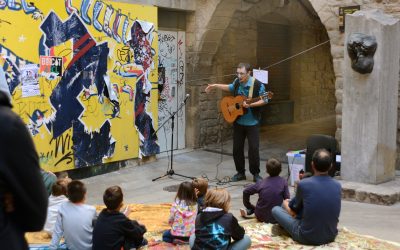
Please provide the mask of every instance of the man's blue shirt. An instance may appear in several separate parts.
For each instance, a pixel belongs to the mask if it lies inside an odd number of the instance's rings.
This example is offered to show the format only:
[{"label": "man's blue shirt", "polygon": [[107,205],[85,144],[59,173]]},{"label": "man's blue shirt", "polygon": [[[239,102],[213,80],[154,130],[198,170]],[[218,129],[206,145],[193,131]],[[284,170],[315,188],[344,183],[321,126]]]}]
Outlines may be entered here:
[{"label": "man's blue shirt", "polygon": [[[259,122],[258,118],[253,114],[251,108],[249,108],[245,114],[239,117],[236,121],[239,124],[245,126],[253,126],[258,124]],[[240,83],[238,90],[238,95],[242,95],[248,97],[250,88],[253,82],[253,77],[249,77],[248,81],[245,83]],[[264,84],[261,84],[259,91],[259,96],[263,95],[265,93],[265,89]],[[234,94],[234,85],[235,81],[230,84],[229,85],[229,89],[232,94]],[[264,97],[264,102],[267,103],[269,99],[265,98]]]}]

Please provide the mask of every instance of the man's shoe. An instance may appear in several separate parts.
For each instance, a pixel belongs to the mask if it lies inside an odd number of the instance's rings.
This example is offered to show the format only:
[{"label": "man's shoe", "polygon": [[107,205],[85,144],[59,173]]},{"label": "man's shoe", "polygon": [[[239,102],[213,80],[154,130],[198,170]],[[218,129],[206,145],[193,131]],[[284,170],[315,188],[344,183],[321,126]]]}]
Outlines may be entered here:
[{"label": "man's shoe", "polygon": [[263,179],[259,174],[255,174],[253,177],[253,181],[257,183],[258,182],[262,180]]},{"label": "man's shoe", "polygon": [[231,179],[232,182],[238,182],[236,181],[246,180],[246,178],[245,174],[239,173],[235,174]]}]

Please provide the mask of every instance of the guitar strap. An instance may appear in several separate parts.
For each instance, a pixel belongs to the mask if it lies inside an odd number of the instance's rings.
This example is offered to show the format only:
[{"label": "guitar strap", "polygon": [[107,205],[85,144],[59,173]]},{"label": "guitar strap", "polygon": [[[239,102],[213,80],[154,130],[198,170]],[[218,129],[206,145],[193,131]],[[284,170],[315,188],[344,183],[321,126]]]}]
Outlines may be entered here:
[{"label": "guitar strap", "polygon": [[252,77],[252,84],[249,90],[248,98],[251,99],[253,95],[254,85],[255,79],[256,78]]}]

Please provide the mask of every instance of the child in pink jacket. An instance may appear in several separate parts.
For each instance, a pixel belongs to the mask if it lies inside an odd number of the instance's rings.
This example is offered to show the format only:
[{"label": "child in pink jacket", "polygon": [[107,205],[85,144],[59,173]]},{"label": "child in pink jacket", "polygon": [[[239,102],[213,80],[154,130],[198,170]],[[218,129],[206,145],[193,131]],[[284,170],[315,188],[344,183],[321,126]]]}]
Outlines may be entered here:
[{"label": "child in pink jacket", "polygon": [[171,243],[188,242],[190,235],[194,234],[195,226],[195,221],[197,213],[197,208],[196,195],[193,186],[191,182],[184,182],[180,184],[174,203],[171,206],[169,221],[168,221],[171,226],[171,229],[164,232],[163,235],[163,241]]}]

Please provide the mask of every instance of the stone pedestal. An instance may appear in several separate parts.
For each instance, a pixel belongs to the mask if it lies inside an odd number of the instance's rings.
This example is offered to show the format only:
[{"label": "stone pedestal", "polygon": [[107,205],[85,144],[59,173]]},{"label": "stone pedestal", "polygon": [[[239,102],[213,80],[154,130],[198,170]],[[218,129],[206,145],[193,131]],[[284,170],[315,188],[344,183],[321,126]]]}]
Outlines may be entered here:
[{"label": "stone pedestal", "polygon": [[[400,21],[377,10],[368,11],[359,11],[346,17],[345,38],[345,54],[343,95],[342,138],[342,169],[341,173],[343,180],[375,184],[394,180],[395,174],[397,119],[400,48]],[[360,33],[376,37],[377,48],[373,57],[374,65],[371,73],[358,73],[352,67],[348,52],[346,48],[350,36],[355,33]]]}]

